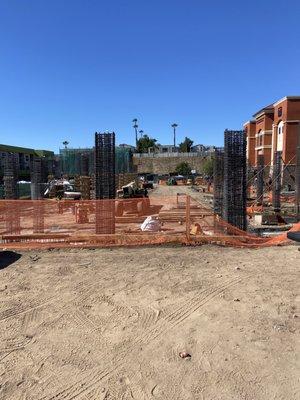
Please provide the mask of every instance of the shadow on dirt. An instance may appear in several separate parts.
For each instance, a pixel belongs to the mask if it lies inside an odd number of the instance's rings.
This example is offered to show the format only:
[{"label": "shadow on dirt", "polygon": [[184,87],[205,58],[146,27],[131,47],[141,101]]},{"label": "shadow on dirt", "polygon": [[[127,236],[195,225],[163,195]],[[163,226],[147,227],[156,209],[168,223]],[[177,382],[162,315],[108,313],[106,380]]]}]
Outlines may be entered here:
[{"label": "shadow on dirt", "polygon": [[0,251],[0,270],[4,269],[12,264],[21,258],[22,255],[18,253],[11,251]]}]

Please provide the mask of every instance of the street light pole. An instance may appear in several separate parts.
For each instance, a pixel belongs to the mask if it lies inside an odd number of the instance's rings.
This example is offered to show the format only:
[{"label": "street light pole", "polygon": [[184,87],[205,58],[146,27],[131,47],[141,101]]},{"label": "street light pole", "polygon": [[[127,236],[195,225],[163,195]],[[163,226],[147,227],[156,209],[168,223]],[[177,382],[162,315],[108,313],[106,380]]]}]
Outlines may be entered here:
[{"label": "street light pole", "polygon": [[176,143],[176,128],[179,126],[175,123],[174,122],[171,126],[173,127],[173,131],[174,145],[174,149],[175,151]]},{"label": "street light pole", "polygon": [[138,121],[136,118],[132,120],[133,124],[133,128],[135,129],[135,136],[136,146],[137,148],[138,136],[137,132],[138,126],[137,121]]}]

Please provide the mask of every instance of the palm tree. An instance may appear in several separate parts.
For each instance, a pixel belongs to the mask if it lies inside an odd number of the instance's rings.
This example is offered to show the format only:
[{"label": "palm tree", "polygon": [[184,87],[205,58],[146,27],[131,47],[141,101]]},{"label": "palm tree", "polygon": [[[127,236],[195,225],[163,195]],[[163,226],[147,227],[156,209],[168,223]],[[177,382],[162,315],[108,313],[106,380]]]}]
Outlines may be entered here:
[{"label": "palm tree", "polygon": [[140,135],[140,138],[142,138],[144,131],[142,130],[139,131]]},{"label": "palm tree", "polygon": [[65,141],[61,143],[65,146],[65,148],[66,150],[69,143],[68,141]]},{"label": "palm tree", "polygon": [[171,125],[173,129],[174,141],[174,149],[176,146],[176,129],[178,126],[178,124],[174,123]]},{"label": "palm tree", "polygon": [[136,146],[137,146],[138,137],[137,132],[138,125],[137,123],[138,121],[135,117],[132,121],[133,125],[133,127],[135,130]]}]

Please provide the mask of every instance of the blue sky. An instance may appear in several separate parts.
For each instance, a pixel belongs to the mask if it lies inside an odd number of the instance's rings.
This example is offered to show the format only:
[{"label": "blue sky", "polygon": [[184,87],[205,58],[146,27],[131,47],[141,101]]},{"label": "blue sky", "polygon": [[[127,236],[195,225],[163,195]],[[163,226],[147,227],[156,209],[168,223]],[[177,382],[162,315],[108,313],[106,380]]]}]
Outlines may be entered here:
[{"label": "blue sky", "polygon": [[115,130],[118,143],[135,143],[131,120],[138,117],[140,128],[163,144],[172,142],[171,122],[178,122],[178,142],[187,135],[197,143],[222,145],[224,128],[240,129],[256,110],[286,95],[300,95],[300,4],[298,0],[262,1],[146,0],[111,1],[90,0],[0,0],[0,143],[57,150],[63,140],[68,140],[72,147],[92,146],[94,131]]}]

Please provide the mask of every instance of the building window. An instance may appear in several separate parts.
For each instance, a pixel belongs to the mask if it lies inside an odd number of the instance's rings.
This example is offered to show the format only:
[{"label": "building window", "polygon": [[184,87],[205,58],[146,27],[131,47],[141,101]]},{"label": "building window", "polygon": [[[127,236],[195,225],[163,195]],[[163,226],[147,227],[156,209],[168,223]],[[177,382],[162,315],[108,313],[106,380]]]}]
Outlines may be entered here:
[{"label": "building window", "polygon": [[277,128],[277,151],[282,151],[283,149],[283,128],[284,126],[283,121],[280,121]]},{"label": "building window", "polygon": [[278,117],[281,117],[282,115],[282,107],[279,107],[278,110]]}]

